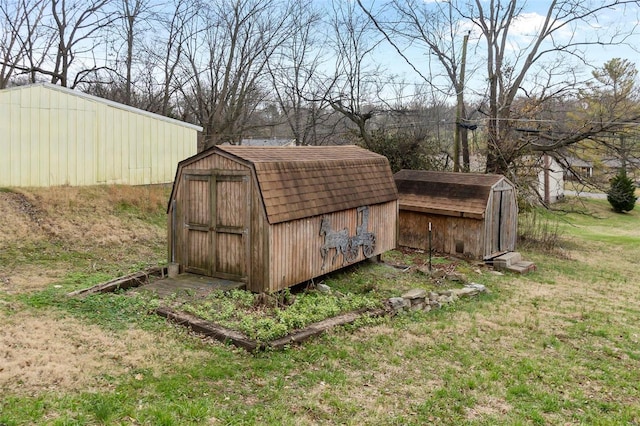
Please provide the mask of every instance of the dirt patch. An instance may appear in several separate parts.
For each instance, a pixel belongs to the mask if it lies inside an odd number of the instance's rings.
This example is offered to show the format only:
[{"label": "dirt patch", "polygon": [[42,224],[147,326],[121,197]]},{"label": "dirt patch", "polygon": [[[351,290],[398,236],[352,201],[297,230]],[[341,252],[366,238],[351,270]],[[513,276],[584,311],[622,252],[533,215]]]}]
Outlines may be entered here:
[{"label": "dirt patch", "polygon": [[8,316],[0,314],[0,319],[3,325],[0,329],[0,393],[21,393],[36,394],[43,391],[52,390],[68,391],[83,389],[88,390],[108,387],[109,383],[105,380],[104,375],[116,376],[128,373],[135,374],[142,368],[162,369],[163,361],[169,362],[172,352],[156,336],[140,330],[129,330],[118,333],[108,332],[96,326],[89,325],[74,318],[40,310],[37,315],[29,311],[22,311]]},{"label": "dirt patch", "polygon": [[0,192],[0,217],[2,217],[2,225],[0,229],[0,244],[5,244],[9,242],[14,242],[26,239],[37,239],[42,238],[39,228],[39,223],[42,219],[42,214],[31,202],[24,194],[12,192]]},{"label": "dirt patch", "polygon": [[13,192],[0,192],[0,216],[2,220],[0,227],[0,292],[16,293],[40,289],[59,280],[70,272],[90,273],[106,269],[115,276],[129,272],[126,263],[119,267],[119,262],[154,264],[162,260],[166,242],[166,229],[163,219],[168,190],[164,187],[137,187],[114,186],[77,188],[66,187],[21,189]]}]

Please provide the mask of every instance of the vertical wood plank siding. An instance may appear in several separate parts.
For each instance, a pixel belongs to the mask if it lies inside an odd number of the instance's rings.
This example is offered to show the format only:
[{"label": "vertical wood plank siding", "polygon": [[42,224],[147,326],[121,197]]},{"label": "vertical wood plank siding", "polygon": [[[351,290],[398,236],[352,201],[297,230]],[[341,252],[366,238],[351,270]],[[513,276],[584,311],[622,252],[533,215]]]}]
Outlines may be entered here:
[{"label": "vertical wood plank siding", "polygon": [[[398,245],[413,248],[428,250],[428,226],[430,221],[432,225],[432,249],[438,252],[462,255],[472,258],[482,258],[484,251],[484,232],[483,221],[475,219],[437,215],[433,215],[417,212],[401,210],[399,214],[399,234]],[[462,243],[462,252],[458,252],[459,243]]]},{"label": "vertical wood plank siding", "polygon": [[515,250],[517,231],[517,217],[518,213],[515,186],[502,175],[403,170],[394,175],[398,188],[400,209],[399,222],[399,245],[428,250],[428,223],[432,222],[432,248],[440,252],[464,256],[476,259],[487,259],[506,251]]},{"label": "vertical wood plank siding", "polygon": [[[320,236],[321,216],[307,218],[271,225],[270,254],[270,275],[268,291],[277,291],[326,273],[339,269],[345,265],[342,253],[338,255],[335,262],[331,264],[331,259],[335,253],[335,249],[329,250],[324,270],[320,249],[324,242],[324,237]],[[369,206],[369,232],[375,233],[376,241],[374,255],[393,249],[396,245],[397,201]],[[326,215],[330,220],[332,230],[340,230],[346,228],[351,236],[356,235],[356,227],[359,226],[356,208]],[[354,263],[365,259],[361,248]]]}]

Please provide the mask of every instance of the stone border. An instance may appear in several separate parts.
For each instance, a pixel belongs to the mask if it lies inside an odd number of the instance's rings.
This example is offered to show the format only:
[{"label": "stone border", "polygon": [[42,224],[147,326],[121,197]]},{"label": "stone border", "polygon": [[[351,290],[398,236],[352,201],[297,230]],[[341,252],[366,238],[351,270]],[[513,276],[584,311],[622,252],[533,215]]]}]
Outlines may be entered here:
[{"label": "stone border", "polygon": [[466,298],[478,295],[482,293],[488,293],[488,289],[484,285],[475,283],[465,284],[463,288],[457,288],[435,292],[428,292],[423,289],[413,289],[407,292],[400,297],[389,298],[389,303],[392,309],[396,314],[405,311],[429,311],[433,309],[437,309],[452,303],[461,298]]}]

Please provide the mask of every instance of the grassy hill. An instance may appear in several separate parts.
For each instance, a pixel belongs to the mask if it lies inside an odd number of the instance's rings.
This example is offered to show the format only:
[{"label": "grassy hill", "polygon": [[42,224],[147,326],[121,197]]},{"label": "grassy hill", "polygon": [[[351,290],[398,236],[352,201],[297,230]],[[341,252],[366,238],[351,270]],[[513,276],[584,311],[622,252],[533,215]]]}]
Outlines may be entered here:
[{"label": "grassy hill", "polygon": [[[95,187],[0,191],[0,363],[0,425],[48,424],[53,425],[117,424],[174,425],[247,424],[302,425],[323,424],[640,424],[640,303],[637,262],[640,257],[640,211],[616,216],[603,200],[562,206],[583,212],[554,215],[561,238],[561,249],[550,252],[527,249],[525,256],[535,261],[539,270],[527,276],[496,275],[474,264],[459,264],[470,280],[487,285],[492,294],[427,313],[415,312],[359,328],[342,328],[286,351],[253,354],[195,336],[150,314],[147,300],[124,293],[68,299],[66,292],[166,260],[165,211],[168,188]],[[340,277],[373,288],[388,276],[372,274],[367,264]]]}]

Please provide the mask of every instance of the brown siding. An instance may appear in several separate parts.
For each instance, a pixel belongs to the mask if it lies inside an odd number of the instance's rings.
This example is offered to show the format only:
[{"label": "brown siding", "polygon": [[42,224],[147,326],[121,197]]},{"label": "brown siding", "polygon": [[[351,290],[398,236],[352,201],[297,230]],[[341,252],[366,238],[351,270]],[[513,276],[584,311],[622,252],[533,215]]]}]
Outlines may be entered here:
[{"label": "brown siding", "polygon": [[[337,256],[336,260],[332,265],[331,261],[335,248],[329,251],[324,269],[320,249],[324,242],[324,237],[320,236],[320,229],[323,215],[271,225],[270,256],[271,267],[269,291],[277,291],[341,268],[346,265],[341,254]],[[369,224],[368,231],[375,234],[376,240],[374,255],[393,249],[396,245],[397,202],[385,203],[369,206]],[[336,230],[347,228],[350,236],[355,236],[358,223],[357,210],[351,209],[326,215],[331,220],[331,229]],[[354,263],[365,259],[360,248]]]},{"label": "brown siding", "polygon": [[268,246],[270,229],[260,200],[259,188],[255,180],[255,176],[251,176],[253,180],[252,191],[251,222],[250,237],[251,244],[250,251],[250,274],[248,282],[248,289],[254,292],[260,292],[267,291],[269,280],[269,254]]},{"label": "brown siding", "polygon": [[[432,225],[432,249],[438,252],[481,259],[483,255],[484,244],[483,221],[469,218],[457,218],[448,216],[432,215],[411,211],[401,210],[399,216],[399,230],[398,245],[414,248],[428,250],[428,226],[430,221]],[[457,252],[457,242],[462,242],[462,253]]]}]

